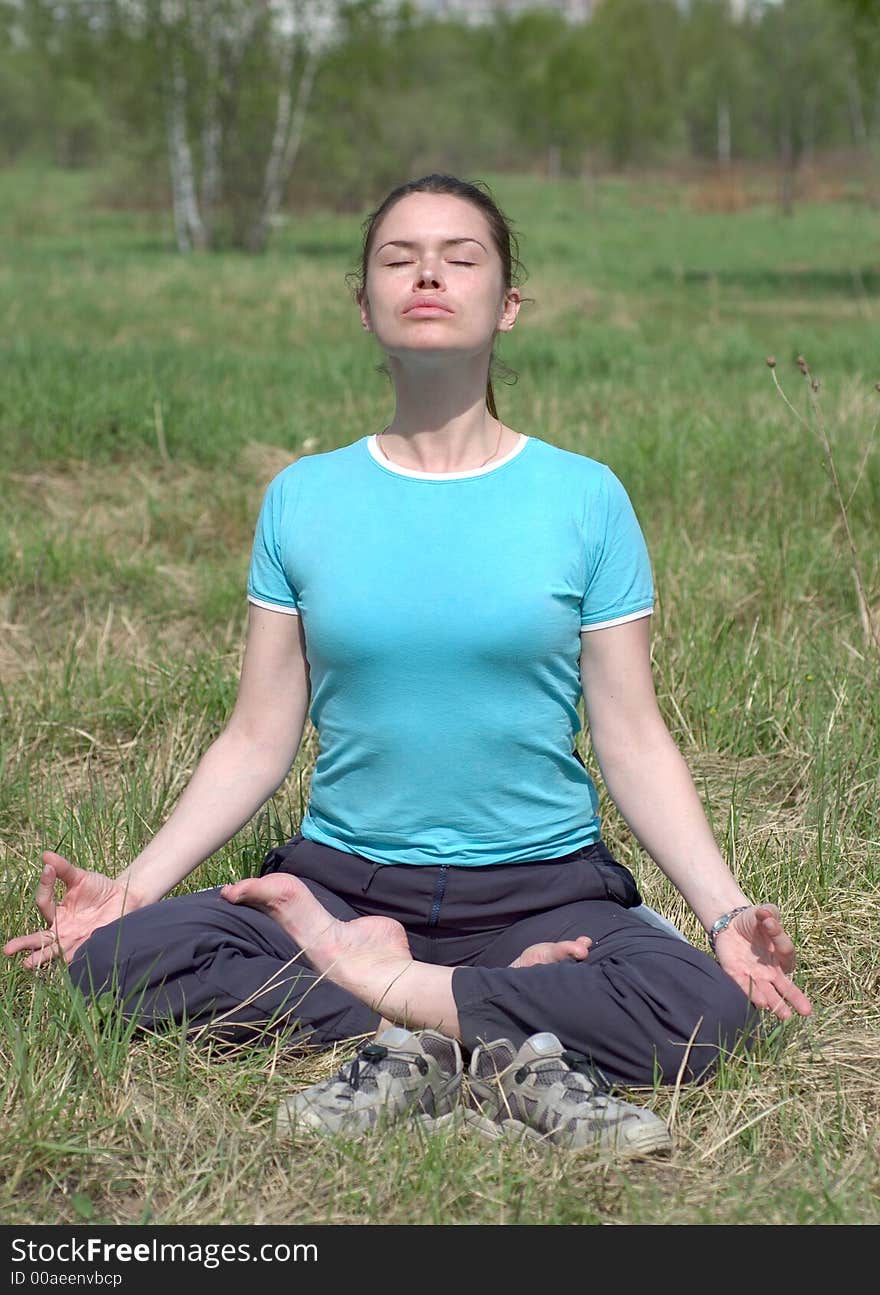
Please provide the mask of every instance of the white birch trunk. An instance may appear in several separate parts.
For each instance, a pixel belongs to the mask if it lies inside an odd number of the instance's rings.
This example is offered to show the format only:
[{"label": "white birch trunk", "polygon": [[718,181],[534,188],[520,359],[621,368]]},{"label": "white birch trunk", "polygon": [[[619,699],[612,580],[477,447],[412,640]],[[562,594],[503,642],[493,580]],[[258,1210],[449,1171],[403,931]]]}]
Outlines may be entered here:
[{"label": "white birch trunk", "polygon": [[203,250],[207,244],[198,204],[193,163],[188,137],[186,117],[187,83],[182,59],[178,48],[172,48],[171,98],[172,148],[178,177],[179,195],[183,220],[192,246],[198,250]]},{"label": "white birch trunk", "polygon": [[729,104],[726,98],[720,97],[717,104],[717,136],[718,162],[725,167],[730,166],[732,153],[731,144],[731,124]]},{"label": "white birch trunk", "polygon": [[201,179],[201,214],[206,242],[209,246],[213,243],[213,220],[221,189],[220,152],[222,140],[222,127],[219,116],[219,73],[220,57],[219,20],[214,4],[209,2],[202,10],[199,36],[205,52],[205,72],[206,88],[204,116],[201,137],[202,172]]},{"label": "white birch trunk", "polygon": [[185,211],[182,195],[178,155],[175,143],[177,132],[174,121],[173,101],[169,95],[166,105],[166,130],[169,167],[171,176],[172,200],[176,240],[179,252],[184,253],[191,251],[192,247],[185,216]]},{"label": "white birch trunk", "polygon": [[296,101],[293,105],[290,83],[293,63],[294,42],[291,38],[286,44],[282,56],[281,77],[274,135],[265,174],[260,206],[248,237],[248,246],[251,251],[259,252],[265,249],[270,225],[280,206],[301,144],[307,110],[320,57],[318,49],[314,47],[309,49],[297,89]]}]

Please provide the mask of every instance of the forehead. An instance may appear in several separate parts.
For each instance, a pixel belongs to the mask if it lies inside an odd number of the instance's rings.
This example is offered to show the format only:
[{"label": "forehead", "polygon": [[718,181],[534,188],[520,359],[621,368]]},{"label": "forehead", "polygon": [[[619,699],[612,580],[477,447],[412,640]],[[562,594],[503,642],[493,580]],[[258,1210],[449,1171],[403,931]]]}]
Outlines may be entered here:
[{"label": "forehead", "polygon": [[374,250],[379,251],[385,243],[400,241],[422,244],[442,244],[445,240],[466,238],[477,240],[490,252],[493,245],[488,222],[483,213],[469,201],[452,195],[413,193],[398,201],[383,218],[375,231]]}]

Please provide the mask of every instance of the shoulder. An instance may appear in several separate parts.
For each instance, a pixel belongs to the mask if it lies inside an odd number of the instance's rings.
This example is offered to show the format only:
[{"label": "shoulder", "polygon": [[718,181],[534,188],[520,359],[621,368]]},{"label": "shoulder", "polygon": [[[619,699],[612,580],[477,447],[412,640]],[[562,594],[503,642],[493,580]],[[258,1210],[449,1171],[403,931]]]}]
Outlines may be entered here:
[{"label": "shoulder", "polygon": [[559,483],[560,488],[575,495],[582,501],[593,503],[599,500],[605,500],[625,491],[619,479],[608,465],[581,453],[558,446],[536,438],[536,459],[545,477]]},{"label": "shoulder", "polygon": [[296,494],[306,485],[319,485],[332,478],[343,479],[347,476],[355,443],[329,451],[302,455],[283,468],[269,481],[265,492],[273,497],[287,499]]}]

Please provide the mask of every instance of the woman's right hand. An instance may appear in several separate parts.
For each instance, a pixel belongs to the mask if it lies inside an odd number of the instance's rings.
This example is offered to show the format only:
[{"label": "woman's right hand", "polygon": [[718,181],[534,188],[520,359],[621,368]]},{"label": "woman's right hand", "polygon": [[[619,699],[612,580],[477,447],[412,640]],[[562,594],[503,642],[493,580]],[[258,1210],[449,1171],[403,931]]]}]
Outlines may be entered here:
[{"label": "woman's right hand", "polygon": [[[78,949],[95,930],[144,905],[145,901],[127,885],[97,872],[80,869],[62,856],[52,851],[45,851],[42,856],[44,865],[35,897],[37,907],[49,925],[47,929],[11,939],[2,948],[7,956],[27,952],[22,964],[31,970],[49,962],[60,954],[68,964]],[[56,903],[54,889],[56,879],[60,881],[66,892],[61,900]]]}]

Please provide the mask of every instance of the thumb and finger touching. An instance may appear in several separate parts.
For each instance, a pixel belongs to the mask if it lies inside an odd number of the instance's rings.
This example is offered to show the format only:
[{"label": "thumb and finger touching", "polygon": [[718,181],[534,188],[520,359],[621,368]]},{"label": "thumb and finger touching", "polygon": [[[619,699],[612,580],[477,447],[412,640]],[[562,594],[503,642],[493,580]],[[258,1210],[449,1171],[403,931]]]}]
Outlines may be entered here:
[{"label": "thumb and finger touching", "polygon": [[3,948],[4,955],[11,956],[17,953],[28,953],[22,962],[25,967],[33,969],[51,961],[62,951],[58,942],[56,925],[59,905],[55,897],[55,884],[58,879],[68,891],[80,870],[63,856],[54,851],[47,850],[42,853],[43,866],[34,897],[35,905],[49,928],[7,941]]}]

